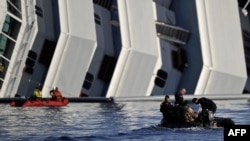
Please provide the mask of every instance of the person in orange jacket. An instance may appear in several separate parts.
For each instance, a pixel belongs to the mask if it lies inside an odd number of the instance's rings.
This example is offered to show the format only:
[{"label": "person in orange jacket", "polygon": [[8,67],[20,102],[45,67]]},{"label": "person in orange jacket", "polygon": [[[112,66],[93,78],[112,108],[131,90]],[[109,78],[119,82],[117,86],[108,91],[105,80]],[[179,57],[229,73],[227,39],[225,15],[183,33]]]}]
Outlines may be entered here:
[{"label": "person in orange jacket", "polygon": [[50,91],[50,95],[52,96],[52,100],[59,101],[63,101],[63,97],[61,93],[58,89],[58,87],[56,87],[56,88]]}]

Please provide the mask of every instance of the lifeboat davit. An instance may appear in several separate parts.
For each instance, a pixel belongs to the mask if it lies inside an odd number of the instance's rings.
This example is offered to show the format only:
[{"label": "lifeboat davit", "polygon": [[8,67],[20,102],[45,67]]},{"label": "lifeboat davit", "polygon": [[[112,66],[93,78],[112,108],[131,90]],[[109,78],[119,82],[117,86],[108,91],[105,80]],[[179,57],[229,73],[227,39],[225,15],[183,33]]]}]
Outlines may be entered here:
[{"label": "lifeboat davit", "polygon": [[10,106],[15,107],[41,107],[43,106],[52,107],[67,106],[69,102],[70,101],[66,98],[63,98],[62,101],[58,101],[51,99],[38,99],[34,100],[28,99],[21,99],[13,100],[10,104]]}]

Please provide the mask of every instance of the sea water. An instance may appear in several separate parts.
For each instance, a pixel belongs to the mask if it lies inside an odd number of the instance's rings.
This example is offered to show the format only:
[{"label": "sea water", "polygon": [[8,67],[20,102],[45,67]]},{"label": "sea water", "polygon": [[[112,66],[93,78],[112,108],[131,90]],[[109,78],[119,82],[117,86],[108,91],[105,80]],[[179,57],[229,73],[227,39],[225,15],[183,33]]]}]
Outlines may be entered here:
[{"label": "sea water", "polygon": [[[30,107],[26,108],[18,107],[11,107],[7,104],[0,104],[0,140],[21,141],[54,141],[58,140],[77,141],[110,141],[114,140],[127,141],[188,141],[186,140],[193,141],[223,141],[223,128],[192,128],[170,129],[156,126],[158,125],[162,117],[162,115],[159,110],[161,102],[153,101],[148,101],[144,102],[129,102],[107,103],[70,103],[69,106],[56,108],[50,107]],[[246,100],[229,100],[225,101],[215,101],[218,108],[215,116],[226,117],[233,119],[236,124],[245,124],[250,125],[250,103]],[[191,105],[195,109],[199,109],[198,105]]]}]

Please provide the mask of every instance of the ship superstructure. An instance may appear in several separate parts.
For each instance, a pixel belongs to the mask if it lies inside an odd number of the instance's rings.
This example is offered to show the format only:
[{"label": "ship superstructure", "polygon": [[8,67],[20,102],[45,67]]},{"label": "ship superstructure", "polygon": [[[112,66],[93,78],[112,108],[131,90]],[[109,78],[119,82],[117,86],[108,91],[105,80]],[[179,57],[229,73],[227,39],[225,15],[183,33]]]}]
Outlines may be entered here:
[{"label": "ship superstructure", "polygon": [[234,94],[239,94],[249,89],[247,84],[247,70],[246,47],[245,38],[242,34],[248,26],[246,18],[241,11],[242,7],[239,0],[191,0],[187,1],[179,0],[2,0],[0,4],[0,26],[1,30],[0,39],[0,56],[1,60],[0,71],[0,97],[12,97],[16,94],[27,96],[31,95],[34,87],[42,87],[43,97],[49,97],[49,91],[55,87],[59,88],[66,97],[77,97],[81,95],[108,97],[131,97],[173,94],[184,86],[189,94],[202,95],[208,95],[215,94],[219,95]]}]

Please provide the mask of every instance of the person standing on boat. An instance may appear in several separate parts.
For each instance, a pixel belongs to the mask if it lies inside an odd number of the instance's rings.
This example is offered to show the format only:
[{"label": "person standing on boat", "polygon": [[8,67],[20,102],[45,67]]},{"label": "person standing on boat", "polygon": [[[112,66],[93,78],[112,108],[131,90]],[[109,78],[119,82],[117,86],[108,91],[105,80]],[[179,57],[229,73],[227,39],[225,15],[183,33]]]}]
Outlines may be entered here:
[{"label": "person standing on boat", "polygon": [[63,97],[61,93],[58,88],[57,86],[56,88],[50,91],[50,95],[52,96],[52,100],[61,101],[63,101]]},{"label": "person standing on boat", "polygon": [[184,88],[180,89],[180,91],[176,93],[175,94],[175,105],[184,105],[184,100],[183,95],[186,94],[186,90],[187,89]]},{"label": "person standing on boat", "polygon": [[33,92],[32,98],[35,99],[42,99],[42,93],[40,88],[38,87],[37,86]]},{"label": "person standing on boat", "polygon": [[162,112],[163,116],[163,120],[167,120],[167,121],[171,120],[172,111],[174,106],[170,99],[169,95],[166,95],[164,101],[161,103],[160,108],[160,112]]}]

